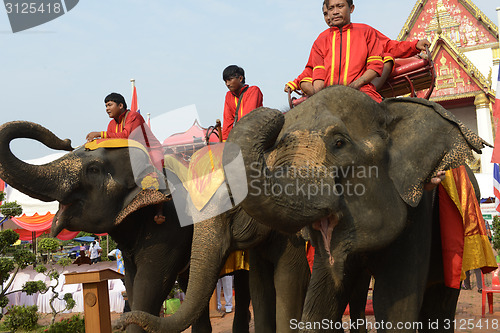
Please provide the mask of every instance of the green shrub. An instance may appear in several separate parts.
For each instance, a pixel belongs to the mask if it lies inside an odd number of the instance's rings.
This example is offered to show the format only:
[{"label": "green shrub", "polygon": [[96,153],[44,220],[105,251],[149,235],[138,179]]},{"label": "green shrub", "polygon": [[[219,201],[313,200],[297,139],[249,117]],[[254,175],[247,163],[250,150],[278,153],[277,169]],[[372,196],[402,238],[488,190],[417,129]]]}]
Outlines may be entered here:
[{"label": "green shrub", "polygon": [[20,329],[26,331],[30,331],[34,329],[37,324],[38,319],[39,315],[37,311],[38,309],[36,305],[31,306],[12,306],[8,307],[4,322],[5,327],[15,332]]},{"label": "green shrub", "polygon": [[78,315],[75,315],[70,318],[64,319],[49,326],[47,333],[65,333],[69,332],[80,333],[85,333],[85,324],[83,319]]},{"label": "green shrub", "polygon": [[492,228],[493,236],[492,240],[492,244],[495,250],[498,252],[500,251],[500,216],[495,216],[493,219]]}]

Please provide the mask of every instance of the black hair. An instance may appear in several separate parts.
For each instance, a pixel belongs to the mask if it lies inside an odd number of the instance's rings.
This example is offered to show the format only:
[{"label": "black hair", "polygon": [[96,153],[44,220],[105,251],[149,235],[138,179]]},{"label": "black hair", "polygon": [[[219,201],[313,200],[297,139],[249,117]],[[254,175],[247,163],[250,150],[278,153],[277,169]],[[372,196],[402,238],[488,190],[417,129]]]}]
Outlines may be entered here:
[{"label": "black hair", "polygon": [[124,98],[121,94],[113,92],[114,93],[111,93],[105,97],[104,102],[106,103],[111,101],[116,103],[117,104],[123,104],[124,109],[127,110],[127,106],[126,102]]},{"label": "black hair", "polygon": [[224,81],[226,81],[233,78],[242,76],[244,78],[243,79],[242,83],[245,84],[245,74],[244,69],[236,65],[230,65],[224,69],[222,76]]},{"label": "black hair", "polygon": [[[353,4],[353,0],[346,0],[347,3],[350,8]],[[329,0],[324,0],[323,5],[326,5],[328,8],[329,2]]]}]

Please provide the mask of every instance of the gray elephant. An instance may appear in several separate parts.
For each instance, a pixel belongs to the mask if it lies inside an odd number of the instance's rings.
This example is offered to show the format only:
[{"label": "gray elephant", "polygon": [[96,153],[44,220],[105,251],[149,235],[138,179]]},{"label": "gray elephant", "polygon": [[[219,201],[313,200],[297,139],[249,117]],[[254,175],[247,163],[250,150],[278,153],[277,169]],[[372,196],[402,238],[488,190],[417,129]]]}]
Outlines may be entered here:
[{"label": "gray elephant", "polygon": [[[289,321],[300,319],[310,274],[309,268],[305,254],[305,241],[297,235],[288,236],[256,222],[237,205],[231,210],[204,221],[195,224],[193,238],[189,279],[189,289],[185,299],[178,311],[172,316],[165,318],[159,318],[145,313],[135,312],[124,314],[122,321],[123,326],[133,323],[137,324],[151,332],[180,332],[189,326],[193,318],[198,316],[204,304],[209,300],[223,266],[230,253],[236,250],[248,250],[250,265],[250,291],[254,313],[255,331],[264,333],[279,332],[291,332]],[[210,200],[206,206],[207,210],[215,210],[222,200],[218,191]],[[170,180],[176,178],[175,174],[168,172],[166,177]],[[181,186],[176,186],[177,191],[187,191]],[[240,302],[236,297],[236,305]],[[191,205],[188,209],[194,209]]]},{"label": "gray elephant", "polygon": [[[187,270],[189,263],[193,230],[192,226],[181,228],[172,202],[166,193],[150,189],[143,189],[137,186],[137,180],[131,167],[130,154],[137,154],[136,159],[147,159],[147,155],[140,150],[130,150],[126,148],[99,148],[92,150],[81,148],[63,156],[59,159],[43,166],[31,165],[21,161],[13,155],[8,144],[16,138],[30,138],[41,142],[52,149],[72,151],[69,140],[61,140],[48,130],[39,125],[27,122],[11,122],[0,127],[0,177],[10,185],[30,196],[45,201],[57,200],[60,204],[59,209],[53,221],[52,234],[56,235],[64,228],[77,231],[81,230],[97,233],[109,233],[117,242],[123,254],[126,273],[125,284],[132,310],[144,311],[148,313],[158,315],[162,305],[180,272],[179,282],[185,291],[187,283]],[[198,321],[193,320],[193,332],[211,332],[207,303],[200,305],[202,313]],[[246,311],[239,311],[237,304],[234,325],[235,331],[248,332],[248,306]],[[160,203],[167,222],[159,225],[152,221]],[[159,182],[163,176],[147,163],[144,163],[144,174],[156,175]],[[127,332],[144,332],[137,325],[131,325]],[[249,303],[249,296],[241,295],[240,304]]]},{"label": "gray elephant", "polygon": [[[441,330],[453,319],[459,292],[444,288],[442,269],[439,265],[440,257],[436,252],[436,225],[432,223],[432,195],[423,191],[424,185],[437,171],[460,166],[471,154],[471,149],[479,152],[487,143],[466,128],[440,105],[425,100],[408,98],[390,99],[378,104],[359,91],[343,86],[332,86],[320,92],[284,115],[279,111],[263,108],[256,109],[240,120],[228,137],[228,142],[239,144],[245,163],[249,194],[241,204],[244,210],[258,221],[278,230],[293,233],[307,226],[316,246],[316,255],[301,322],[293,326],[304,332],[314,332],[334,330],[342,331],[338,324],[354,287],[354,280],[368,270],[375,277],[374,296],[374,309],[380,332],[413,332],[421,324],[420,330],[427,331],[428,320],[440,319]],[[421,311],[424,301],[433,306],[434,312]],[[445,295],[447,302],[435,301],[439,295]],[[224,153],[228,161],[234,158],[230,152]]]}]

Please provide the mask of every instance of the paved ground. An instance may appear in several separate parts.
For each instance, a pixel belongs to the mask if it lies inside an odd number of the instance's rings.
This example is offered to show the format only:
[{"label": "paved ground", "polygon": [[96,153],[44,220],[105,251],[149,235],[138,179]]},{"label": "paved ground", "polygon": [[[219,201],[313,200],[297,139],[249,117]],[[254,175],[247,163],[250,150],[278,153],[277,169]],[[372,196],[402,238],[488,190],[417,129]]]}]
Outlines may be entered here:
[{"label": "paved ground", "polygon": [[[482,298],[481,294],[477,292],[475,285],[475,279],[472,277],[472,290],[462,290],[460,295],[455,322],[450,324],[456,327],[455,332],[476,332],[487,333],[500,332],[500,294],[493,294],[494,313],[489,315],[487,307],[485,319],[481,317],[481,306]],[[213,333],[232,333],[231,329],[234,313],[229,313],[220,318],[212,318]],[[47,325],[50,321],[50,315],[42,315],[38,324]],[[373,327],[374,323],[374,316],[367,316],[367,320]],[[66,314],[57,316],[57,320],[71,316],[71,314]],[[121,314],[111,313],[112,321],[121,315]],[[250,332],[255,333],[252,319]],[[348,322],[349,316],[344,316],[343,321]],[[369,331],[376,332],[376,328]],[[184,332],[192,332],[189,329]]]}]

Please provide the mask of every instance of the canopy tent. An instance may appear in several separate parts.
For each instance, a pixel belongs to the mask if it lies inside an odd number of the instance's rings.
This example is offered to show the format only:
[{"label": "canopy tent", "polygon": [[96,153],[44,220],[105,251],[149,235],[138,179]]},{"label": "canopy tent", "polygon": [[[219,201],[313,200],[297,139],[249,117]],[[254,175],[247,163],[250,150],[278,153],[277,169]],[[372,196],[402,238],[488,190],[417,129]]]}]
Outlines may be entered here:
[{"label": "canopy tent", "polygon": [[[19,217],[12,217],[11,219],[20,229],[14,229],[20,236],[20,240],[32,240],[33,237],[38,237],[44,233],[50,233],[51,224],[59,205],[57,201],[45,202],[32,198],[20,192],[7,184],[4,191],[6,195],[6,201],[11,202],[15,201],[23,207],[23,215]],[[65,152],[59,152],[37,159],[26,161],[28,164],[39,165],[45,164],[57,159],[66,154]],[[78,235],[79,231],[69,231],[64,229],[57,237],[62,240],[70,240],[74,238]]]},{"label": "canopy tent", "polygon": [[95,238],[91,236],[81,236],[83,237],[78,237],[73,239],[74,241],[79,242],[86,243],[91,242],[95,240]]}]

